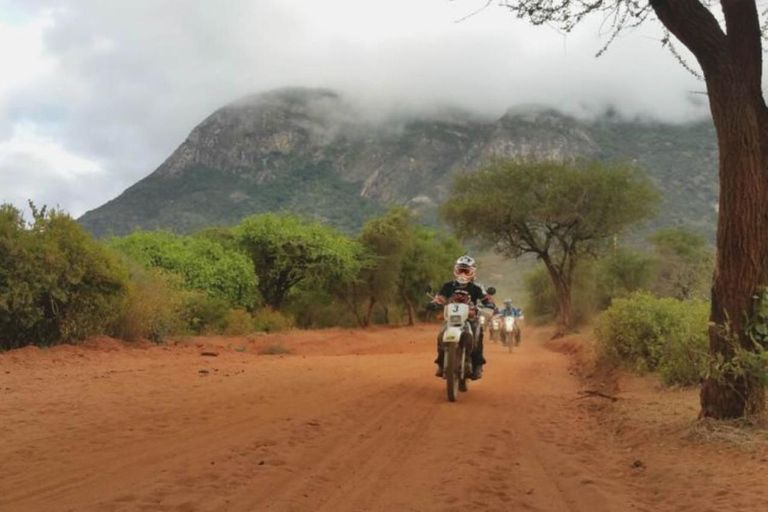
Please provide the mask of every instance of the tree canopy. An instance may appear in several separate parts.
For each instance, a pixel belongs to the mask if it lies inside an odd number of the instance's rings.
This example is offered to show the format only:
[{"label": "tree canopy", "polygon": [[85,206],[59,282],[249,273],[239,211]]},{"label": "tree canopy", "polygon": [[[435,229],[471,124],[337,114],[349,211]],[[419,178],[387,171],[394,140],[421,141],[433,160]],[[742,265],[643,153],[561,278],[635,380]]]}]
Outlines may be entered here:
[{"label": "tree canopy", "polygon": [[326,279],[346,281],[357,275],[362,265],[363,246],[330,227],[293,215],[262,214],[246,218],[234,230],[235,239],[251,260],[258,279],[258,287],[265,302],[272,307],[279,308],[287,296],[298,284],[313,279],[321,280]]},{"label": "tree canopy", "polygon": [[258,300],[257,280],[252,265],[247,256],[236,250],[225,247],[212,239],[192,236],[181,236],[165,231],[137,231],[125,237],[108,239],[107,244],[147,268],[157,268],[180,277],[180,284],[186,289],[199,291],[224,300],[233,307],[252,308]]},{"label": "tree canopy", "polygon": [[674,228],[658,231],[650,236],[649,240],[653,245],[655,254],[659,262],[654,290],[658,295],[674,297],[680,299],[707,298],[714,264],[714,252],[707,244],[706,239],[702,236],[682,228]]},{"label": "tree canopy", "polygon": [[485,168],[456,178],[450,195],[442,210],[446,219],[463,239],[473,239],[510,257],[518,257],[526,253],[535,254],[546,266],[560,300],[560,320],[562,329],[570,329],[570,289],[575,266],[584,255],[597,256],[607,243],[629,226],[652,216],[659,195],[643,172],[635,168],[618,165],[607,165],[596,162],[571,164],[548,162],[500,160]]}]

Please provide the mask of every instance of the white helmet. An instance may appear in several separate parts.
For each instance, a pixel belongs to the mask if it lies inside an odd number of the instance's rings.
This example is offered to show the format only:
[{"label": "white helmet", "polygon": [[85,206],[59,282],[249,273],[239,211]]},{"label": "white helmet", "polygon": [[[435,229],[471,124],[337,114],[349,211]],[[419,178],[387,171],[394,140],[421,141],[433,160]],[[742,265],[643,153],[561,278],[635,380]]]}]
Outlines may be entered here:
[{"label": "white helmet", "polygon": [[476,268],[475,259],[465,255],[459,258],[456,262],[454,268],[454,278],[460,283],[464,284],[472,282],[475,278]]}]

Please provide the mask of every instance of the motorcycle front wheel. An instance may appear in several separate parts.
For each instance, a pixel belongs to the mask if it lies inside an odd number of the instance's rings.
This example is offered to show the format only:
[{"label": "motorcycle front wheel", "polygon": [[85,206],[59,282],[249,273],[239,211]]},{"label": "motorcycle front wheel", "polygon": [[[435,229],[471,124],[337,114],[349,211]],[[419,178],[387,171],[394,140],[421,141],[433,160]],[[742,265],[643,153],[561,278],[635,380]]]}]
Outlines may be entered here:
[{"label": "motorcycle front wheel", "polygon": [[457,343],[448,343],[445,352],[445,370],[448,400],[455,403],[458,392],[459,381],[458,368],[458,350]]},{"label": "motorcycle front wheel", "polygon": [[508,331],[503,331],[502,334],[502,344],[506,345],[510,354],[513,350],[513,339],[512,334],[507,332]]}]

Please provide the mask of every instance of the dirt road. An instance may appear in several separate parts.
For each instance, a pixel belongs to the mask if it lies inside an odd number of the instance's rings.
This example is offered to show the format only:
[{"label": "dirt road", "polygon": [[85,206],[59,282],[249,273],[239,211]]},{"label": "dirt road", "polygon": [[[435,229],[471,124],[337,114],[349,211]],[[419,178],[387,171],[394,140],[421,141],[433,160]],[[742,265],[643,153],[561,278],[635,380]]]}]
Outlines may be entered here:
[{"label": "dirt road", "polygon": [[[512,355],[489,343],[487,374],[454,404],[446,402],[444,382],[433,376],[434,325],[413,328],[352,331],[302,332],[256,339],[197,339],[182,346],[129,349],[104,340],[92,348],[59,347],[45,352],[30,348],[0,356],[0,508],[3,512],[100,511],[329,511],[649,511],[766,510],[766,477],[752,472],[766,465],[761,451],[737,468],[711,468],[732,458],[734,451],[722,447],[707,460],[703,448],[680,446],[691,460],[686,465],[668,449],[652,440],[632,445],[596,409],[604,398],[581,398],[579,381],[569,373],[569,357],[543,347],[548,332],[528,328],[523,346]],[[291,349],[291,356],[257,355],[268,345]],[[217,357],[200,356],[201,351],[217,351]]]}]

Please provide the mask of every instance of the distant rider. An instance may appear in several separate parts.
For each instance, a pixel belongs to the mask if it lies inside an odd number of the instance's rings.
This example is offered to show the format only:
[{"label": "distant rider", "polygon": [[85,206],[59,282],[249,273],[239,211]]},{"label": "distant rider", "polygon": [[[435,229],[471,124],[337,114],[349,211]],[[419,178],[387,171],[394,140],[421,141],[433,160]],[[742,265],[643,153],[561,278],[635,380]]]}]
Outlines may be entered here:
[{"label": "distant rider", "polygon": [[505,308],[499,311],[499,314],[502,318],[508,316],[515,318],[514,331],[515,329],[515,338],[519,341],[521,330],[519,324],[517,320],[523,318],[523,314],[522,309],[514,306],[511,299],[508,298],[503,301]]},{"label": "distant rider", "polygon": [[522,309],[517,307],[513,306],[513,303],[511,299],[508,298],[503,301],[505,308],[499,311],[499,313],[502,317],[507,316],[511,316],[515,318],[519,318],[523,316]]},{"label": "distant rider", "polygon": [[[446,282],[430,304],[434,309],[453,301],[461,301],[465,298],[476,306],[497,309],[493,300],[482,285],[474,283],[476,272],[476,264],[474,259],[468,256],[462,256],[456,262],[454,268],[454,280]],[[472,356],[473,372],[471,379],[476,380],[482,378],[482,367],[486,362],[483,356],[483,334],[481,329],[475,350]],[[443,330],[438,336],[436,365],[438,365],[435,375],[439,377],[443,376],[444,352],[442,341]],[[471,322],[473,331],[477,331],[478,315]]]}]

